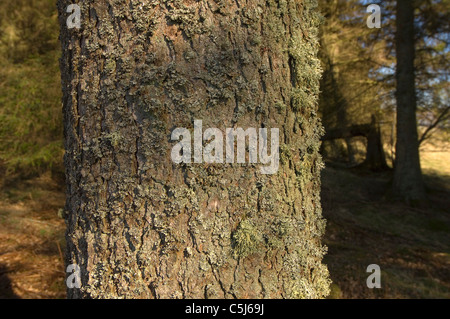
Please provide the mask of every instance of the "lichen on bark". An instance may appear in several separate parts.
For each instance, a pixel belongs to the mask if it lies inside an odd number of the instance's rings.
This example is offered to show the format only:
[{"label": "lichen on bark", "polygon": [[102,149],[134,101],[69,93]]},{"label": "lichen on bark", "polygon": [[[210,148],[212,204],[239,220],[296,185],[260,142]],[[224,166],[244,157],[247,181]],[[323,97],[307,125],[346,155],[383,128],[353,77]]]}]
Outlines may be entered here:
[{"label": "lichen on bark", "polygon": [[[68,289],[69,298],[320,298],[329,294],[329,276],[322,259],[326,249],[320,244],[325,225],[320,209],[320,170],[323,165],[318,152],[322,127],[316,112],[320,73],[317,32],[320,17],[314,0],[181,1],[121,0],[81,1],[82,29],[68,29],[65,25],[65,9],[71,1],[59,0],[62,54],[61,65],[63,89],[67,184],[67,263],[77,263],[81,269],[82,289]],[[194,119],[203,119],[203,127],[280,128],[281,166],[275,175],[263,175],[256,164],[174,164],[170,157],[172,130],[177,127],[192,128]]]}]

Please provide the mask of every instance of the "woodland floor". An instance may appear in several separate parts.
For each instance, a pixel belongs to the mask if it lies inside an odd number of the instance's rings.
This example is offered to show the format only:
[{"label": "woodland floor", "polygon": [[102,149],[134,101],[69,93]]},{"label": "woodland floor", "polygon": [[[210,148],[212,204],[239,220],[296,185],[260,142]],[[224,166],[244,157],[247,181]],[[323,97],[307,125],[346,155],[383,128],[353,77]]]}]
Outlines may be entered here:
[{"label": "woodland floor", "polygon": [[[450,152],[425,153],[422,160],[426,183],[430,200],[426,208],[413,208],[397,203],[390,202],[385,198],[392,172],[375,173],[357,169],[348,169],[334,163],[328,163],[322,174],[322,197],[323,213],[328,222],[324,242],[328,247],[328,253],[324,261],[328,266],[333,281],[331,298],[450,298],[450,165]],[[0,298],[65,298],[64,269],[63,263],[65,223],[58,215],[64,204],[64,183],[55,181],[46,174],[37,179],[3,181],[0,185]],[[378,264],[381,269],[381,289],[369,289],[366,285],[367,276],[366,269],[369,264]]]},{"label": "woodland floor", "polygon": [[[446,177],[433,175],[430,171],[424,177],[427,187],[429,202],[425,208],[412,208],[402,204],[390,202],[385,196],[392,176],[392,172],[378,173],[333,167],[329,164],[322,176],[322,195],[323,213],[328,222],[323,243],[328,246],[328,253],[324,260],[328,267],[333,281],[331,298],[398,298],[402,299],[425,298],[450,298],[450,174]],[[366,281],[369,274],[366,270],[369,264],[378,264],[381,270],[381,289],[367,289]]]},{"label": "woodland floor", "polygon": [[47,174],[38,178],[10,181],[0,189],[0,298],[19,298],[36,299],[65,298],[65,276],[63,258],[65,223],[63,219],[58,216],[59,209],[63,208],[65,200],[64,186],[51,179]]}]

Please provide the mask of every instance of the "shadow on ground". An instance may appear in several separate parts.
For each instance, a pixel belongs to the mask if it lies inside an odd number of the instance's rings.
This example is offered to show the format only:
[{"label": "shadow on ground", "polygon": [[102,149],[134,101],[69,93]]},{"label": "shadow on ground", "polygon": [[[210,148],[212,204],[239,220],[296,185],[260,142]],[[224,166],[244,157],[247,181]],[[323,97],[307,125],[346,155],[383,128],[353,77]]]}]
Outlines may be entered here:
[{"label": "shadow on ground", "polygon": [[11,280],[8,275],[8,270],[5,266],[1,265],[0,266],[0,299],[18,299],[19,297],[14,292],[12,288],[12,284]]},{"label": "shadow on ground", "polygon": [[64,298],[65,294],[63,257],[65,223],[58,215],[58,210],[64,206],[64,193],[59,185],[48,176],[45,175],[34,179],[16,182],[12,184],[3,185],[0,194],[0,298],[31,298],[35,299],[48,298]]},{"label": "shadow on ground", "polygon": [[[341,168],[328,165],[322,175],[322,197],[323,213],[328,222],[324,242],[328,247],[328,254],[323,261],[328,265],[333,282],[331,298],[450,298],[450,213],[448,209],[450,205],[450,180],[441,177],[425,176],[429,199],[429,206],[421,209],[409,207],[403,204],[391,202],[385,198],[393,172],[373,173],[367,171]],[[366,280],[370,273],[366,273],[366,267],[371,264],[378,264],[381,269],[382,289],[367,289]]]}]

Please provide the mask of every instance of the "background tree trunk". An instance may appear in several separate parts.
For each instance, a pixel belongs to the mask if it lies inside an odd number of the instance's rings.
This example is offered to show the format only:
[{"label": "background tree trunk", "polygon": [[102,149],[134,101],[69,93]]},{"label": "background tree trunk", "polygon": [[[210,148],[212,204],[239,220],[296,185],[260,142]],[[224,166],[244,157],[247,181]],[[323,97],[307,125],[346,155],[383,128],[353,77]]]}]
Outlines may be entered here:
[{"label": "background tree trunk", "polygon": [[364,160],[363,165],[375,171],[384,170],[388,168],[386,161],[385,156],[383,145],[381,137],[380,125],[377,121],[375,115],[372,115],[371,121],[370,128],[367,135],[367,149],[365,161]]},{"label": "background tree trunk", "polygon": [[420,166],[419,149],[416,114],[415,69],[414,65],[415,55],[414,26],[414,1],[408,0],[398,0],[396,10],[396,46],[397,68],[396,73],[397,89],[396,93],[397,105],[397,131],[396,154],[395,168],[393,184],[393,194],[412,204],[425,200],[425,193]]},{"label": "background tree trunk", "polygon": [[[118,0],[80,1],[82,29],[68,29],[66,8],[72,1],[58,0],[63,54],[61,61],[64,110],[67,188],[66,216],[67,224],[67,264],[76,263],[81,267],[81,289],[68,289],[69,297],[114,298],[321,298],[329,293],[328,271],[321,261],[326,249],[320,244],[325,224],[321,215],[319,174],[323,164],[318,153],[322,126],[316,114],[321,69],[317,58],[319,17],[316,11],[316,1],[264,1],[258,0],[236,1],[122,1]],[[174,143],[169,139],[175,127],[192,128],[194,119],[203,120],[203,128],[250,127],[280,128],[281,165],[276,175],[262,175],[256,164],[173,164],[170,155]]]},{"label": "background tree trunk", "polygon": [[364,162],[360,164],[374,171],[387,169],[388,168],[385,157],[381,136],[380,128],[373,114],[371,123],[354,125],[327,130],[322,139],[324,141],[331,141],[339,139],[344,139],[347,141],[351,141],[352,137],[363,136],[367,139],[366,156]]}]

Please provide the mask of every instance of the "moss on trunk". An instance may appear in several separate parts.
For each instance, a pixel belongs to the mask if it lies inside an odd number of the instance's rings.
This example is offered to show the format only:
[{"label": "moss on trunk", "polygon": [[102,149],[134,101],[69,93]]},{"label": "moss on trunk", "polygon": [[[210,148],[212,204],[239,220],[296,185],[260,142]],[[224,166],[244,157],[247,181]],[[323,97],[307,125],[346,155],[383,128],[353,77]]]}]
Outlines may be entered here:
[{"label": "moss on trunk", "polygon": [[[192,1],[110,0],[81,2],[82,28],[67,30],[65,9],[71,1],[59,0],[59,5],[63,54],[61,62],[64,103],[67,191],[67,263],[77,263],[81,268],[82,289],[69,289],[69,298],[321,298],[329,293],[328,271],[321,262],[326,250],[320,243],[326,223],[321,215],[320,196],[320,173],[322,162],[318,151],[323,130],[316,112],[321,70],[317,57],[319,16],[315,1]],[[258,164],[174,164],[170,159],[172,130],[177,127],[193,128],[194,119],[201,119],[204,127],[280,128],[281,164],[277,174],[261,175]]]}]

